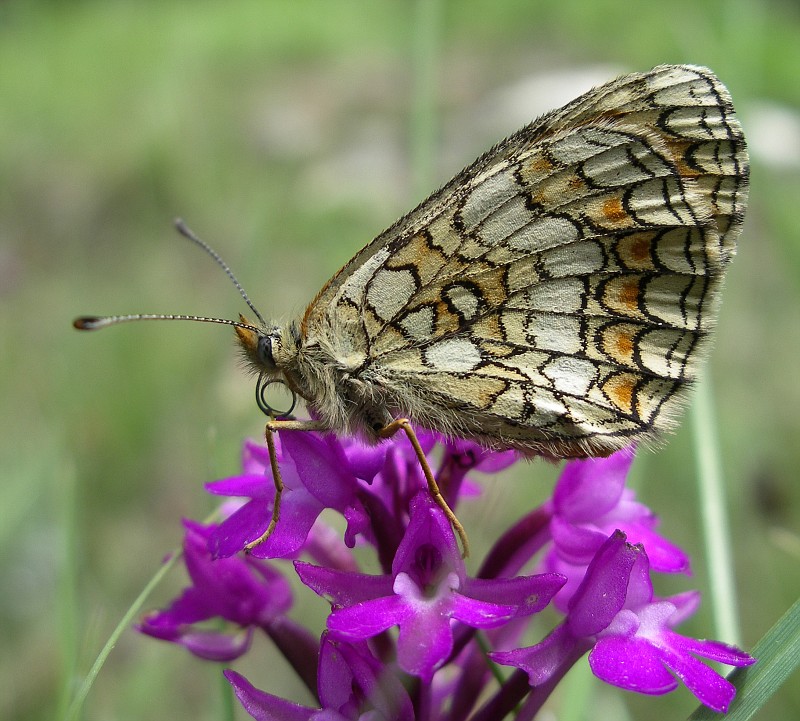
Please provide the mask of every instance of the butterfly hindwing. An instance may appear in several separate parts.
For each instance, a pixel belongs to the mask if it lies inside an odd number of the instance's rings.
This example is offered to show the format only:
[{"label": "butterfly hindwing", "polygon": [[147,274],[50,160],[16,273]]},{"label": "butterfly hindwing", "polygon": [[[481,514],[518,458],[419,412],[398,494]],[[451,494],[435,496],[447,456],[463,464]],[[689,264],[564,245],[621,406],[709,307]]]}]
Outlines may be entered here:
[{"label": "butterfly hindwing", "polygon": [[733,252],[745,209],[748,171],[744,139],[726,90],[709,70],[690,66],[661,66],[648,73],[624,76],[547,115],[500,143],[360,252],[321,292],[307,310],[301,329],[307,339],[322,343],[390,406],[424,426],[478,438],[487,443],[554,455],[604,454],[668,427],[693,378],[711,325],[724,269]]}]

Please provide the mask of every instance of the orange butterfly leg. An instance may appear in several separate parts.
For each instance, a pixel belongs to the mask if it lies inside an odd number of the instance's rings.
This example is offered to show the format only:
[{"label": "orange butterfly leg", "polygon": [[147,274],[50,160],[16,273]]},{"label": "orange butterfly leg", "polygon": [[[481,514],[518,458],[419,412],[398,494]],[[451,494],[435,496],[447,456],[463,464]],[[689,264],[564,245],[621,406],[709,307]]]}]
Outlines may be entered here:
[{"label": "orange butterfly leg", "polygon": [[265,424],[265,438],[269,454],[271,469],[275,486],[275,494],[271,519],[267,528],[263,534],[253,541],[249,542],[244,548],[244,552],[249,552],[269,538],[273,532],[279,520],[282,494],[284,487],[275,449],[274,433],[283,430],[299,430],[303,431],[322,430],[328,430],[324,423],[316,421],[272,420]]},{"label": "orange butterfly leg", "polygon": [[379,435],[383,438],[391,437],[400,430],[404,431],[412,445],[426,479],[429,491],[434,501],[444,513],[459,538],[462,548],[464,558],[469,556],[469,543],[466,531],[444,498],[435,479],[418,439],[409,420],[404,418],[400,418],[393,421],[379,431]]}]

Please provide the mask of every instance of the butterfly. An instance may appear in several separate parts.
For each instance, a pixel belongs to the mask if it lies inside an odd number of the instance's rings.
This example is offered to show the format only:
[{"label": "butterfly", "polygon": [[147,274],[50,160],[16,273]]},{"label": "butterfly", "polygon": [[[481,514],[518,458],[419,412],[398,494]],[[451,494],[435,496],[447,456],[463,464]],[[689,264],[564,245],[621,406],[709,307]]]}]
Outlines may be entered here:
[{"label": "butterfly", "polygon": [[[605,456],[633,443],[653,441],[675,424],[709,345],[725,271],[735,251],[746,208],[749,168],[744,136],[726,88],[706,67],[663,64],[647,72],[622,76],[537,119],[492,148],[358,252],[319,292],[301,316],[282,325],[265,322],[236,282],[259,322],[201,319],[185,316],[123,316],[79,318],[75,326],[88,330],[121,321],[155,318],[208,320],[233,325],[245,357],[259,377],[257,396],[262,409],[275,416],[262,391],[277,380],[306,402],[316,421],[272,420],[266,428],[277,486],[280,482],[271,433],[277,430],[325,430],[361,434],[374,442],[403,429],[415,443],[412,424],[495,447],[554,458]],[[431,492],[461,534],[461,528],[426,469]],[[222,260],[182,225],[183,233],[206,248],[232,277]],[[280,492],[272,520],[277,523]]]}]

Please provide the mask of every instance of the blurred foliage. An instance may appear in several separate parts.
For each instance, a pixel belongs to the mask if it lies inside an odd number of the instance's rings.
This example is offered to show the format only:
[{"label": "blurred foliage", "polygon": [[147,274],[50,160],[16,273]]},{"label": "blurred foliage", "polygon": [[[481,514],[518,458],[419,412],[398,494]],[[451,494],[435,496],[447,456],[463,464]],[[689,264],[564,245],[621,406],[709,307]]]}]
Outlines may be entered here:
[{"label": "blurred foliage", "polygon": [[[200,483],[237,471],[240,439],[259,435],[262,421],[252,399],[252,383],[238,372],[229,332],[214,326],[139,324],[86,336],[73,332],[69,323],[78,313],[154,311],[235,316],[243,306],[219,269],[172,232],[169,220],[179,214],[224,254],[263,313],[277,318],[300,311],[324,281],[362,245],[415,203],[408,163],[413,27],[412,3],[399,0],[291,0],[44,2],[8,0],[0,5],[0,383],[5,421],[0,439],[5,495],[0,523],[4,593],[0,601],[0,715],[7,720],[53,718],[124,610],[180,537],[179,517],[202,518],[211,508]],[[752,203],[738,258],[730,271],[709,377],[714,383],[731,508],[745,647],[751,645],[793,601],[800,590],[798,484],[800,421],[800,236],[799,225],[800,10],[790,0],[674,0],[670,2],[464,0],[445,4],[438,66],[439,142],[437,181],[443,181],[491,144],[518,127],[521,81],[564,77],[564,70],[584,71],[595,81],[669,61],[712,66],[733,93],[753,150]],[[220,718],[219,669],[130,632],[119,645],[88,698],[86,719]],[[642,453],[635,468],[640,494],[662,515],[664,531],[694,554],[695,578],[666,580],[661,593],[708,586],[697,519],[690,437],[685,425],[658,453]],[[488,490],[486,505],[499,524],[549,489],[555,470],[535,462]],[[242,669],[255,684],[308,702],[279,661],[263,666],[274,652],[262,642]],[[695,705],[683,689],[667,698],[622,697],[632,718],[680,718]],[[763,712],[763,719],[797,718],[799,693],[787,688]],[[485,515],[466,508],[462,517],[477,543],[492,533]],[[597,718],[620,701],[618,691],[597,687]],[[585,89],[564,96],[530,97],[526,118]],[[705,607],[685,632],[712,635]],[[322,607],[312,599],[301,601],[295,615],[321,617]],[[152,604],[164,602],[183,585],[176,573]]]}]

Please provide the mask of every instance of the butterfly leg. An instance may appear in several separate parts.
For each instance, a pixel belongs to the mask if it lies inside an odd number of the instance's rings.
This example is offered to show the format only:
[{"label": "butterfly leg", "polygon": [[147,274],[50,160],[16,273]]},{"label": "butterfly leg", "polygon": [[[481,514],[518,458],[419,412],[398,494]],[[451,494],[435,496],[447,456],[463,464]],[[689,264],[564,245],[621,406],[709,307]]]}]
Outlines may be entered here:
[{"label": "butterfly leg", "polygon": [[265,438],[269,454],[270,462],[275,488],[275,494],[271,519],[267,528],[261,536],[245,545],[244,551],[249,552],[269,538],[274,531],[280,517],[280,510],[282,494],[284,487],[276,452],[274,437],[274,433],[282,430],[299,431],[328,430],[324,423],[317,421],[271,420],[265,424]]},{"label": "butterfly leg", "polygon": [[466,531],[444,498],[434,477],[432,471],[414,430],[409,420],[404,418],[400,418],[393,421],[379,431],[379,435],[383,438],[391,437],[400,430],[404,431],[412,445],[426,479],[429,491],[434,501],[444,513],[460,540],[464,558],[469,556],[469,543]]}]

